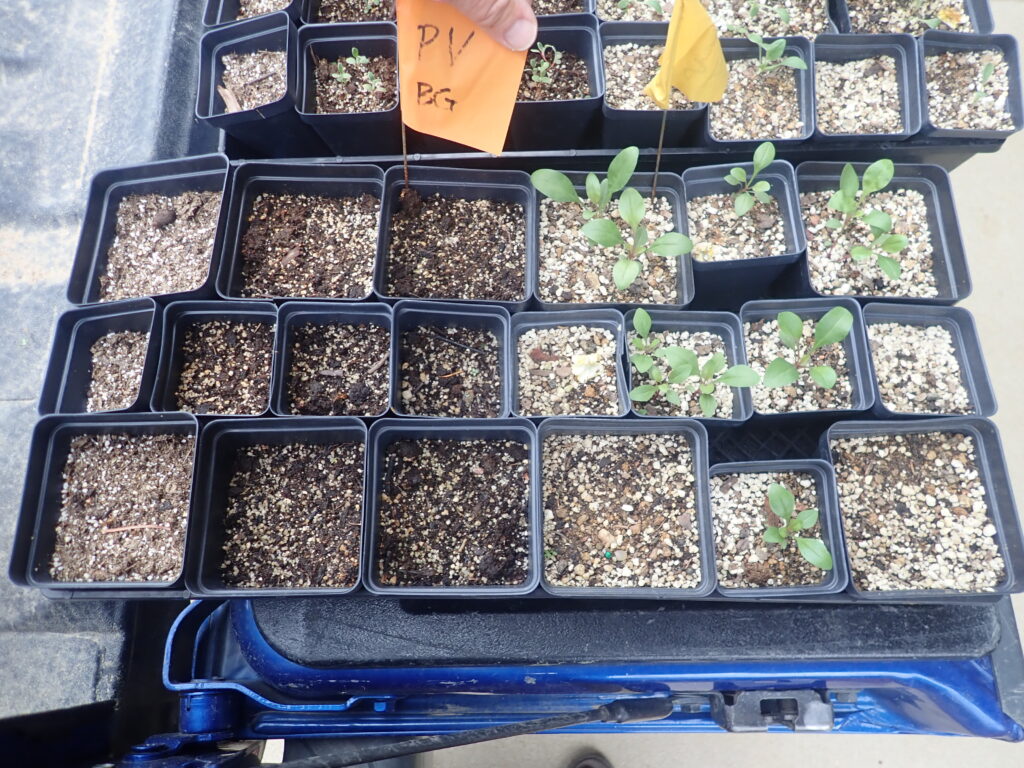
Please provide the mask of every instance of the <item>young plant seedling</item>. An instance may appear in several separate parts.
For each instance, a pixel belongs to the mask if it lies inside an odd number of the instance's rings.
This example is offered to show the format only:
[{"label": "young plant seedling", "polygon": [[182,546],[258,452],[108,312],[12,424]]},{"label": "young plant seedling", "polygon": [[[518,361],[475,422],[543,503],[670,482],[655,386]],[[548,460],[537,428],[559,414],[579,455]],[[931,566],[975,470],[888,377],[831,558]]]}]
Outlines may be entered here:
[{"label": "young plant seedling", "polygon": [[[659,0],[642,0],[643,4],[647,6],[660,16],[664,14],[664,8]],[[619,0],[616,4],[620,10],[625,10],[637,3],[637,0]]]},{"label": "young plant seedling", "polygon": [[758,146],[753,155],[752,172],[749,176],[742,167],[734,167],[723,179],[729,184],[740,188],[733,194],[734,209],[737,216],[742,216],[748,213],[754,206],[757,201],[767,205],[771,199],[768,193],[771,187],[769,182],[762,180],[757,182],[757,176],[775,160],[775,148],[771,142],[765,142]]},{"label": "young plant seedling", "polygon": [[336,71],[331,73],[331,77],[341,84],[344,84],[350,81],[352,77],[351,73],[345,68],[343,61],[338,61],[336,67]]},{"label": "young plant seedling", "polygon": [[795,312],[781,311],[777,316],[780,341],[797,355],[795,363],[778,356],[767,366],[762,384],[771,388],[788,386],[796,382],[804,371],[808,372],[812,381],[820,387],[830,389],[835,386],[837,379],[836,371],[829,365],[809,366],[814,353],[825,347],[842,342],[850,333],[853,323],[853,315],[847,308],[839,306],[832,309],[814,324],[813,340],[806,343],[803,336],[804,322]]},{"label": "young plant seedling", "polygon": [[583,218],[589,220],[606,212],[613,194],[625,188],[634,173],[638,159],[639,151],[637,147],[631,146],[624,149],[611,161],[605,178],[600,181],[595,173],[587,174],[585,186],[586,196],[585,202],[578,194],[571,180],[563,173],[550,169],[538,169],[531,174],[531,181],[534,187],[545,196],[557,202],[574,203],[580,206]]},{"label": "young plant seedling", "polygon": [[808,70],[806,62],[798,56],[784,56],[787,43],[786,38],[779,38],[769,43],[765,42],[763,36],[757,33],[751,33],[747,27],[740,25],[729,25],[728,30],[741,35],[757,46],[758,64],[758,74],[762,75],[767,74],[782,68],[788,68],[796,70]]},{"label": "young plant seedling", "polygon": [[995,71],[995,65],[990,62],[985,64],[982,70],[979,85],[973,97],[972,102],[976,104],[983,98],[989,95],[986,87],[993,76]]},{"label": "young plant seedling", "polygon": [[[638,374],[651,382],[636,386],[628,393],[634,403],[648,403],[657,396],[674,405],[681,404],[683,395],[687,397],[699,392],[698,404],[705,418],[713,418],[719,405],[713,394],[718,384],[739,388],[751,387],[759,383],[760,377],[749,366],[740,364],[728,367],[724,354],[716,353],[702,366],[695,351],[673,346],[661,346],[660,342],[650,337],[652,322],[650,314],[641,308],[634,313],[633,322],[634,337],[631,343],[636,351],[630,354],[630,360]],[[660,361],[669,367],[667,372],[659,365]],[[638,413],[646,413],[646,409],[638,408]]]},{"label": "young plant seedling", "polygon": [[763,10],[774,15],[785,24],[789,24],[791,17],[789,10],[783,6],[773,6],[764,4],[758,0],[748,0],[747,6],[748,14],[752,20],[756,20],[760,15]]},{"label": "young plant seedling", "polygon": [[925,17],[921,15],[924,0],[911,0],[909,5],[912,21],[925,25],[932,29],[936,29],[944,23],[952,29],[956,29],[963,21],[964,17],[963,13],[954,7],[948,6],[940,9],[935,17]]},{"label": "young plant seedling", "polygon": [[350,56],[338,61],[336,71],[331,74],[332,78],[342,84],[350,82],[353,76],[351,69],[361,76],[362,82],[358,85],[359,90],[368,93],[385,91],[383,85],[379,77],[367,67],[369,63],[369,58],[359,53],[358,48],[352,47]]},{"label": "young plant seedling", "polygon": [[768,496],[769,507],[780,522],[779,526],[766,525],[762,540],[769,544],[776,544],[784,547],[792,540],[796,542],[799,553],[810,564],[824,571],[830,571],[833,567],[832,557],[822,539],[797,535],[802,531],[811,530],[818,521],[819,513],[814,507],[796,512],[794,495],[784,484],[774,483],[769,487]]},{"label": "young plant seedling", "polygon": [[531,81],[550,85],[553,81],[551,74],[551,68],[562,60],[563,53],[553,45],[543,43],[538,41],[530,53],[536,55],[529,58],[528,62],[531,72]]}]

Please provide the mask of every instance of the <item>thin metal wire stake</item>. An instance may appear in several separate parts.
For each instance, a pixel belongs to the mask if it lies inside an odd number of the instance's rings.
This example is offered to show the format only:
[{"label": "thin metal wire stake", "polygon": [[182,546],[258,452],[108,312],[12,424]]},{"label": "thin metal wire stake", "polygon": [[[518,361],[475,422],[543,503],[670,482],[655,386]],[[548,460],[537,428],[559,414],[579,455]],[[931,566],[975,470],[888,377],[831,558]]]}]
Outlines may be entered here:
[{"label": "thin metal wire stake", "polygon": [[401,124],[402,151],[403,157],[404,187],[407,191],[409,188],[409,170],[407,150],[406,127],[404,121]]},{"label": "thin metal wire stake", "polygon": [[652,204],[656,199],[658,175],[659,173],[667,121],[668,109],[663,110],[663,116],[661,124],[656,160],[652,184]]}]

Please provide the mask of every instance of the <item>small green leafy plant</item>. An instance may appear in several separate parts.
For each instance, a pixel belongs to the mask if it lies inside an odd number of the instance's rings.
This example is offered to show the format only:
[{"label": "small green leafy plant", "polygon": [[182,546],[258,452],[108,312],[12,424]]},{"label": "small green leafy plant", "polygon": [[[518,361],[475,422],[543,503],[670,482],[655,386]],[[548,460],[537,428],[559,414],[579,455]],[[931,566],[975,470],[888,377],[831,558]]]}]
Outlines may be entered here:
[{"label": "small green leafy plant", "polygon": [[[664,8],[659,0],[642,0],[641,4],[651,8],[657,15],[664,15]],[[638,0],[618,0],[616,6],[621,10],[625,10],[634,5],[638,4]]]},{"label": "small green leafy plant", "polygon": [[763,380],[764,385],[772,388],[792,385],[806,371],[814,383],[825,389],[830,389],[836,385],[837,374],[830,365],[809,366],[813,354],[824,347],[840,343],[849,335],[853,324],[853,315],[847,308],[839,306],[830,310],[814,324],[812,341],[804,341],[804,321],[794,312],[782,311],[776,317],[781,343],[796,353],[795,363],[778,356],[766,368]]},{"label": "small green leafy plant", "polygon": [[830,571],[833,567],[832,557],[822,539],[797,535],[802,531],[808,531],[818,523],[819,513],[814,507],[796,512],[794,495],[784,484],[774,483],[769,487],[768,496],[769,507],[782,524],[777,526],[766,525],[762,538],[766,543],[786,546],[791,540],[796,542],[799,553],[810,564],[824,571]]},{"label": "small green leafy plant", "polygon": [[331,73],[331,77],[340,83],[344,84],[350,81],[352,77],[351,73],[345,68],[344,62],[339,60],[336,66],[336,71]]},{"label": "small green leafy plant", "polygon": [[531,174],[531,181],[534,187],[545,196],[557,202],[574,203],[580,206],[583,218],[588,220],[606,212],[610,204],[613,194],[625,188],[634,173],[638,161],[639,151],[637,147],[631,146],[620,151],[610,163],[605,178],[600,180],[595,173],[588,173],[585,185],[586,199],[582,199],[576,190],[572,181],[563,173],[550,169],[538,169]]},{"label": "small green leafy plant", "polygon": [[764,142],[757,147],[753,155],[752,172],[749,176],[743,168],[734,166],[724,178],[727,183],[738,188],[733,195],[734,209],[737,216],[743,216],[753,209],[756,202],[767,204],[771,199],[768,193],[771,188],[770,183],[764,180],[757,181],[757,176],[775,160],[775,148],[771,142]]},{"label": "small green leafy plant", "polygon": [[758,19],[763,11],[775,16],[786,25],[790,24],[791,16],[789,10],[783,6],[777,6],[767,5],[757,0],[748,0],[747,5],[748,14],[752,20]]},{"label": "small green leafy plant", "polygon": [[553,45],[543,43],[538,41],[530,53],[535,55],[529,57],[528,63],[531,73],[531,80],[536,83],[549,84],[553,82],[551,75],[551,68],[559,63],[564,55]]},{"label": "small green leafy plant", "polygon": [[383,83],[377,74],[368,68],[370,58],[360,54],[358,48],[354,47],[351,50],[351,55],[337,62],[336,71],[331,73],[331,77],[343,84],[350,82],[353,78],[352,69],[361,77],[357,88],[364,93],[384,92],[386,90]]},{"label": "small green leafy plant", "polygon": [[784,56],[787,43],[786,38],[778,38],[767,44],[761,34],[750,32],[747,27],[740,25],[729,25],[728,30],[741,35],[757,46],[757,60],[758,74],[764,75],[775,71],[781,68],[788,68],[796,70],[807,70],[807,63],[798,56]]},{"label": "small green leafy plant", "polygon": [[981,74],[980,83],[973,96],[972,103],[977,103],[983,98],[989,95],[986,87],[993,76],[995,71],[995,67],[993,63],[989,62],[984,65]]}]

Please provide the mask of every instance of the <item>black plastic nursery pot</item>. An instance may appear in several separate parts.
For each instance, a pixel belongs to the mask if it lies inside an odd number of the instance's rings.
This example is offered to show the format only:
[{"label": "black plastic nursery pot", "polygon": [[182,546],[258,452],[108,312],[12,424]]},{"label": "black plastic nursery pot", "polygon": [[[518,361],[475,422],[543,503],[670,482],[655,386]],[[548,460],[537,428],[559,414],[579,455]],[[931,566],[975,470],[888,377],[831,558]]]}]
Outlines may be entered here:
[{"label": "black plastic nursery pot", "polygon": [[[289,390],[289,383],[294,357],[295,329],[305,326],[355,325],[364,324],[383,328],[393,337],[393,315],[391,306],[383,303],[359,303],[337,304],[322,302],[285,302],[279,306],[276,332],[270,406],[271,411],[275,416],[294,417]],[[389,411],[386,406],[378,412],[350,414],[370,418],[386,415]],[[303,418],[341,418],[337,416],[303,414]],[[389,363],[392,355],[390,343],[388,354]]]},{"label": "black plastic nursery pot", "polygon": [[[611,421],[602,419],[557,417],[541,420],[538,429],[538,460],[535,471],[543,495],[544,442],[548,437],[560,435],[640,435],[661,434],[684,435],[691,449],[695,487],[695,522],[698,530],[700,583],[694,588],[648,587],[572,587],[555,585],[548,581],[546,574],[542,576],[541,585],[546,592],[557,597],[657,599],[697,599],[709,596],[715,589],[715,577],[711,515],[708,493],[708,436],[704,428],[697,421],[682,419],[648,419],[641,421]],[[544,519],[540,520],[540,533],[544,536]],[[542,494],[538,504],[544,510],[544,498]],[[542,549],[547,547],[547,538],[542,538]]]},{"label": "black plastic nursery pot", "polygon": [[[928,222],[933,250],[933,272],[936,280],[937,296],[924,298],[896,294],[884,295],[869,295],[859,294],[852,297],[862,302],[898,302],[902,303],[952,305],[970,296],[972,286],[949,175],[945,169],[934,165],[896,164],[894,176],[888,188],[894,190],[900,189],[915,190],[924,196],[928,211]],[[803,193],[838,190],[840,176],[845,163],[812,161],[799,164],[797,168],[798,192]],[[808,258],[795,269],[788,270],[783,280],[787,294],[798,296],[826,296],[812,286],[808,261],[811,257],[808,252]],[[854,168],[861,178],[869,163],[853,163]]]},{"label": "black plastic nursery pot", "polygon": [[[328,154],[316,133],[303,122],[296,111],[296,100],[298,96],[298,45],[297,32],[287,13],[277,12],[215,29],[204,34],[200,43],[200,63],[195,116],[214,127],[224,131],[243,144],[271,157],[281,157]],[[286,55],[286,92],[276,101],[250,109],[229,113],[216,87],[222,82],[224,70],[222,58],[225,54],[249,54],[264,50],[283,51]]]},{"label": "black plastic nursery pot", "polygon": [[[367,590],[374,594],[407,597],[496,597],[525,595],[535,590],[539,582],[541,570],[540,534],[540,479],[538,475],[539,459],[536,427],[527,419],[438,419],[415,420],[380,419],[371,426],[368,439],[366,481],[368,514],[365,527],[362,581]],[[513,441],[524,445],[529,453],[530,474],[526,515],[528,542],[528,573],[521,585],[442,586],[392,586],[381,583],[378,560],[380,496],[384,488],[386,466],[385,449],[395,441],[420,439],[462,441],[487,440]]]},{"label": "black plastic nursery pot", "polygon": [[[67,289],[67,298],[72,304],[81,305],[101,302],[100,276],[106,273],[108,251],[115,238],[118,206],[128,196],[156,194],[172,196],[190,191],[203,192],[212,191],[227,196],[230,189],[229,160],[224,154],[210,154],[103,170],[95,175],[90,184],[86,208]],[[157,296],[162,300],[169,301],[186,298],[205,298],[213,296],[213,283],[221,247],[221,240],[226,207],[222,202],[215,236],[210,257],[210,268],[204,281],[193,290]]]},{"label": "black plastic nursery pot", "polygon": [[510,315],[504,308],[497,306],[462,304],[450,304],[439,302],[404,300],[394,305],[394,331],[392,337],[390,364],[391,378],[391,408],[398,415],[411,418],[435,418],[411,413],[402,405],[401,370],[403,352],[402,341],[404,333],[422,326],[442,328],[456,327],[490,331],[496,339],[500,386],[500,412],[491,418],[507,418],[512,410],[513,369],[515,364],[510,338]]},{"label": "black plastic nursery pot", "polygon": [[110,412],[140,411],[148,408],[158,360],[161,333],[162,311],[151,298],[103,304],[71,310],[62,314],[57,323],[49,361],[37,409],[40,415],[55,413],[87,413],[88,392],[92,378],[91,346],[106,334],[130,331],[149,334],[138,393],[130,406]]},{"label": "black plastic nursery pot", "polygon": [[[1024,538],[1017,512],[999,433],[992,421],[976,416],[958,416],[943,419],[906,421],[848,421],[836,423],[821,437],[820,450],[823,458],[832,461],[831,444],[838,439],[888,435],[902,435],[928,433],[958,433],[972,438],[976,449],[977,467],[984,486],[990,521],[996,529],[996,540],[1005,564],[1005,578],[990,592],[969,592],[939,589],[882,591],[858,589],[848,551],[846,557],[850,576],[849,593],[859,600],[885,602],[951,602],[973,600],[991,600],[996,596],[1024,590]],[[840,520],[846,528],[841,490],[838,496]],[[849,534],[844,532],[844,539],[849,540]],[[889,509],[879,513],[892,513]]]},{"label": "black plastic nursery pot", "polygon": [[[112,413],[106,414],[62,415],[45,416],[36,424],[31,440],[22,501],[8,574],[15,584],[40,588],[49,597],[74,598],[167,598],[180,599],[186,596],[183,571],[173,580],[164,582],[146,581],[64,582],[55,580],[50,574],[49,565],[55,546],[56,525],[60,516],[63,482],[62,475],[73,438],[83,435],[185,435],[197,437],[199,429],[196,417],[183,413]],[[184,553],[187,530],[182,543]]]},{"label": "black plastic nursery pot", "polygon": [[[875,303],[866,305],[863,309],[865,326],[869,329],[873,324],[894,323],[919,327],[938,326],[949,332],[960,369],[962,383],[967,391],[975,416],[991,417],[997,410],[996,398],[988,374],[975,322],[970,312],[960,307],[930,307]],[[873,378],[875,382],[875,398],[872,413],[879,418],[886,419],[949,415],[936,413],[918,413],[895,410],[888,407],[882,397],[878,382],[878,374],[873,363]]]},{"label": "black plastic nursery pot", "polygon": [[[410,168],[409,186],[425,198],[437,194],[443,197],[470,200],[482,199],[515,203],[523,207],[525,228],[524,280],[522,298],[514,301],[495,301],[480,299],[466,299],[455,296],[420,297],[391,295],[389,289],[389,257],[392,217],[401,207],[400,195],[405,185],[404,173],[401,165],[394,165],[384,175],[384,191],[377,259],[374,276],[374,292],[388,302],[405,298],[500,305],[512,313],[525,309],[535,290],[536,270],[536,196],[528,174],[518,171],[466,169],[422,166]],[[487,264],[481,264],[480,269],[487,269]],[[467,242],[464,247],[474,245]]]},{"label": "black plastic nursery pot", "polygon": [[[877,146],[878,141],[903,141],[918,133],[921,129],[922,119],[921,65],[916,38],[905,34],[841,35],[820,35],[815,39],[813,47],[816,73],[819,62],[842,63],[880,57],[894,58],[899,89],[902,130],[894,133],[854,134],[828,133],[823,130],[820,119],[816,118],[815,141],[862,141],[870,146]],[[821,102],[823,95],[816,85],[815,94],[816,102]]]},{"label": "black plastic nursery pot", "polygon": [[[724,345],[728,366],[746,364],[742,325],[738,316],[728,312],[695,311],[675,312],[653,309],[649,314],[651,318],[651,333],[671,331],[707,332],[720,337]],[[732,388],[733,400],[733,415],[728,418],[719,417],[687,416],[682,418],[694,418],[709,427],[727,427],[740,425],[752,416],[753,408],[750,391],[746,388]],[[633,350],[631,341],[634,337],[633,330],[634,309],[625,315],[625,328],[623,336],[623,349],[621,363],[627,380],[627,391],[631,391],[635,385],[630,355]],[[665,415],[652,416],[638,413],[634,406],[631,410],[632,415],[646,420],[671,418]]]},{"label": "black plastic nursery pot", "polygon": [[[712,466],[709,472],[709,478],[723,475],[777,473],[810,474],[814,480],[821,537],[833,559],[833,569],[824,573],[821,582],[813,585],[766,587],[725,587],[716,581],[716,593],[722,597],[743,600],[772,598],[799,600],[826,595],[832,595],[843,592],[848,584],[848,572],[844,554],[841,523],[839,517],[835,475],[832,467],[828,462],[817,459],[725,463]],[[717,571],[717,543],[712,531],[712,548],[715,561],[713,567]],[[711,515],[713,521],[716,513],[712,502]]]},{"label": "black plastic nursery pot", "polygon": [[[962,0],[964,10],[970,18],[972,24],[972,28],[975,33],[987,34],[993,31],[994,23],[988,0]],[[838,32],[858,34],[862,30],[852,29],[851,18],[846,0],[832,0],[833,6],[833,17],[838,27]],[[894,7],[904,4],[905,0],[889,0]]]},{"label": "black plastic nursery pot", "polygon": [[[393,22],[368,22],[355,24],[322,24],[303,26],[298,33],[298,92],[296,104],[300,118],[317,133],[335,155],[399,154],[402,150],[397,71],[397,28]],[[354,46],[362,55],[370,57],[387,56],[394,59],[396,68],[395,103],[391,108],[381,111],[354,113],[326,113],[317,111],[315,66],[317,61],[323,59],[334,61],[350,56]]]},{"label": "black plastic nursery pot", "polygon": [[[368,194],[380,201],[383,197],[383,173],[378,166],[356,164],[243,162],[235,169],[225,222],[222,255],[216,281],[217,294],[226,299],[250,298],[245,296],[241,249],[242,239],[248,228],[254,201],[261,194],[322,196],[335,198],[354,197]],[[359,296],[301,296],[301,301],[355,301],[368,299],[373,293],[368,281],[366,292]],[[290,297],[274,295],[260,298],[286,299]],[[370,258],[376,259],[376,247]]]},{"label": "black plastic nursery pot", "polygon": [[[745,302],[764,297],[773,283],[787,268],[799,261],[806,248],[805,232],[801,217],[796,175],[791,164],[783,160],[776,160],[758,174],[758,180],[768,181],[771,185],[770,195],[777,201],[785,232],[785,252],[756,258],[719,261],[703,261],[691,253],[690,257],[696,289],[693,308],[706,308],[738,310]],[[713,195],[733,195],[737,190],[723,179],[735,167],[741,167],[749,175],[754,168],[751,162],[689,168],[683,172],[682,178],[687,208],[698,198]],[[685,231],[689,234],[688,217],[684,217]],[[694,241],[694,251],[698,250],[699,243]]]},{"label": "black plastic nursery pot", "polygon": [[[219,420],[211,422],[204,427],[198,447],[191,522],[186,560],[186,580],[190,593],[196,597],[293,596],[347,595],[359,588],[359,573],[351,587],[239,587],[226,585],[222,571],[226,535],[225,517],[229,504],[229,488],[233,477],[235,457],[239,449],[250,446],[327,445],[342,443],[357,443],[364,446],[364,459],[359,469],[364,472],[361,519],[365,519],[365,449],[367,429],[360,419],[353,417],[334,417],[309,421],[304,418],[282,418]],[[309,560],[316,560],[322,553],[312,550],[308,552]],[[362,553],[362,524],[360,530],[360,558]]]},{"label": "black plastic nursery pot", "polygon": [[[1004,139],[1024,127],[1024,95],[1022,89],[1019,48],[1016,37],[1006,34],[967,34],[930,30],[921,37],[920,49],[922,60],[921,65],[923,117],[922,132],[924,136],[961,139]],[[1008,66],[1009,89],[1006,108],[1013,120],[1013,130],[961,129],[943,128],[936,125],[931,111],[927,87],[927,57],[947,52],[968,52],[994,50],[1001,52]],[[962,98],[966,101],[974,96],[970,93],[963,93]]]},{"label": "black plastic nursery pot", "polygon": [[[247,20],[238,18],[241,4],[240,0],[207,0],[203,18],[203,26],[208,27],[218,27],[222,25]],[[277,12],[285,12],[293,21],[297,22],[306,0],[290,0]]]}]

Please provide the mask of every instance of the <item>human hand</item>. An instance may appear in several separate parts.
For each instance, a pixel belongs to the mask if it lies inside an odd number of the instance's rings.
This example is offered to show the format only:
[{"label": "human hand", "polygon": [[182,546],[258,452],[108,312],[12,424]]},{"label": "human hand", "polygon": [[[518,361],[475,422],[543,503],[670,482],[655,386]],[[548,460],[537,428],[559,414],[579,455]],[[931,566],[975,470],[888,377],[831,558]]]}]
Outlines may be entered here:
[{"label": "human hand", "polygon": [[535,41],[537,34],[537,21],[532,9],[530,0],[443,0],[448,2],[471,20],[481,26],[498,42],[515,51],[527,50]]}]

